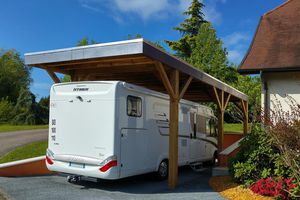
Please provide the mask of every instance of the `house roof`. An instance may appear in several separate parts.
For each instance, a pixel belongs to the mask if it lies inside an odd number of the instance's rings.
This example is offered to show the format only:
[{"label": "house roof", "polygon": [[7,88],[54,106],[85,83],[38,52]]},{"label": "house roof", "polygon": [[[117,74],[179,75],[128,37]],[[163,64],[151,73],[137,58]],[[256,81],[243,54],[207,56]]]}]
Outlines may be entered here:
[{"label": "house roof", "polygon": [[268,12],[262,16],[251,44],[245,56],[238,69],[239,73],[246,74],[256,74],[261,72],[259,71],[283,71],[300,70],[300,0],[290,0]]}]

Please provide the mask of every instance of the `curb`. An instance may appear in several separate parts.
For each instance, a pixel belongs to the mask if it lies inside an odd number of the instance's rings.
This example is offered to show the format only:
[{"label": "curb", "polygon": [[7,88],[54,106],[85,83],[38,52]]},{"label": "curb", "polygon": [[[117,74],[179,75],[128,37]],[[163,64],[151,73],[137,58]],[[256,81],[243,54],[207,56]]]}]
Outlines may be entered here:
[{"label": "curb", "polygon": [[1,164],[0,165],[0,176],[7,177],[16,177],[29,176],[46,175],[50,175],[55,174],[55,173],[48,170],[45,163],[45,156],[41,156],[39,157],[31,158],[12,162]]}]

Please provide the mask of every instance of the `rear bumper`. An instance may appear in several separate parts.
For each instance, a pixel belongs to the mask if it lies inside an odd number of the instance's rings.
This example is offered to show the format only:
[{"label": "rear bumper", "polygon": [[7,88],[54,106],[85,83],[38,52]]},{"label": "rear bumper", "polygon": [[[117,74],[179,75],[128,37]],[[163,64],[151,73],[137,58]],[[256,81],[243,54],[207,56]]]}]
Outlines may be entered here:
[{"label": "rear bumper", "polygon": [[113,180],[118,179],[120,178],[119,167],[120,166],[116,166],[111,168],[105,172],[102,172],[99,170],[100,166],[92,165],[85,165],[85,167],[83,168],[79,168],[70,166],[69,163],[70,162],[57,161],[53,161],[55,162],[51,165],[49,165],[46,161],[46,165],[48,169],[49,170],[55,172],[65,173],[69,174],[78,175],[84,176],[97,178],[104,179]]}]

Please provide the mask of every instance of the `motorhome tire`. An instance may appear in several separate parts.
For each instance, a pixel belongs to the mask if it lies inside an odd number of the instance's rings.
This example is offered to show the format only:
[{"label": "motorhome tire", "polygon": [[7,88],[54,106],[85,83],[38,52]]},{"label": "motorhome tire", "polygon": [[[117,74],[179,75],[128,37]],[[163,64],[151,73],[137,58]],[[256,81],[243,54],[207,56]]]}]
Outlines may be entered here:
[{"label": "motorhome tire", "polygon": [[168,175],[168,160],[164,159],[166,160],[161,161],[161,163],[160,163],[158,168],[157,175],[159,180],[163,180],[167,179]]}]

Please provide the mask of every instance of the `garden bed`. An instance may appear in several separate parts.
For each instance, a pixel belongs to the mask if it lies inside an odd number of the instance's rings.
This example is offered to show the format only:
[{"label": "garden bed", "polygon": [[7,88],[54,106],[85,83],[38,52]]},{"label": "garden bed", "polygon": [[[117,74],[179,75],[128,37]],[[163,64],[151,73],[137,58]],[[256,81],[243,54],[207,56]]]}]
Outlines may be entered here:
[{"label": "garden bed", "polygon": [[215,176],[217,177],[212,177],[209,181],[209,185],[217,192],[218,192],[224,197],[230,200],[246,200],[250,199],[257,200],[272,200],[272,198],[258,195],[252,192],[250,189],[244,188],[240,185],[232,181],[230,176]]}]

